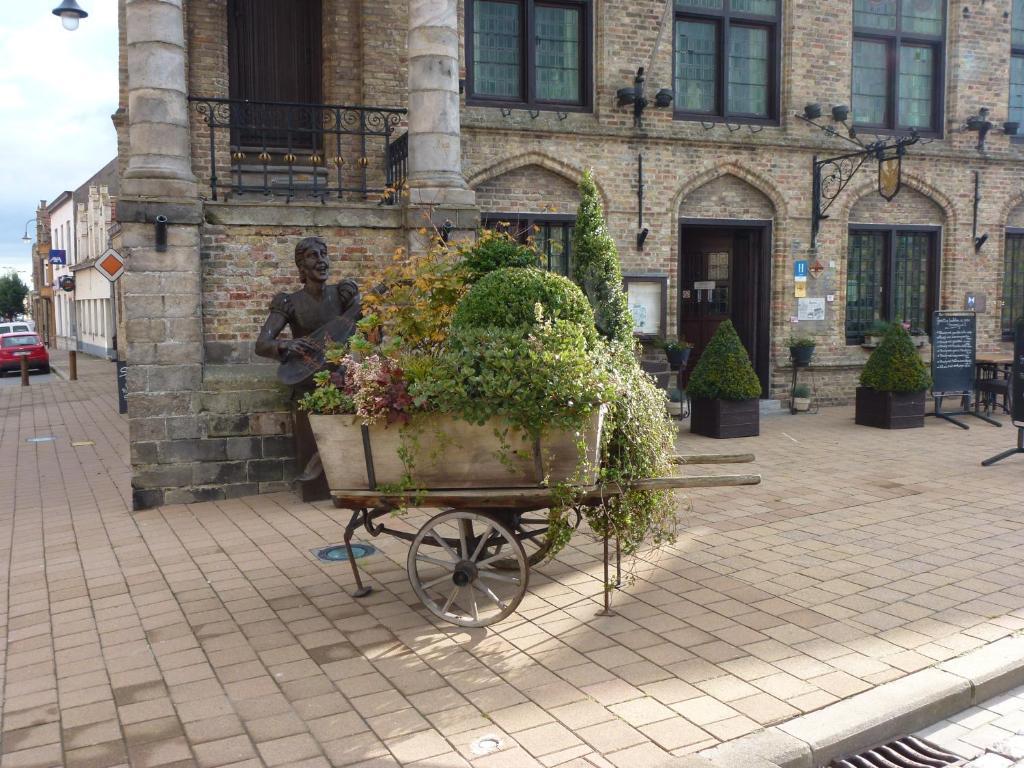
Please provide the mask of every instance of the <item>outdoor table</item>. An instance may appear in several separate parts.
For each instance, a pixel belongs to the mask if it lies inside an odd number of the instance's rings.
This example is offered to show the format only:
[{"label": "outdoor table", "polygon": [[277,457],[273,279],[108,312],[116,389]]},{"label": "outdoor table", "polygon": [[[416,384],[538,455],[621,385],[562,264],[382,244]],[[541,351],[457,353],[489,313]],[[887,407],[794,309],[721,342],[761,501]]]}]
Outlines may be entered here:
[{"label": "outdoor table", "polygon": [[975,411],[979,407],[984,396],[986,412],[995,409],[997,395],[1004,394],[990,385],[986,386],[985,382],[1005,381],[1007,389],[1003,402],[1000,406],[1004,412],[1009,412],[1006,404],[1009,394],[1008,390],[1013,359],[1011,355],[1005,354],[999,354],[976,358],[975,364],[977,373],[975,385]]}]

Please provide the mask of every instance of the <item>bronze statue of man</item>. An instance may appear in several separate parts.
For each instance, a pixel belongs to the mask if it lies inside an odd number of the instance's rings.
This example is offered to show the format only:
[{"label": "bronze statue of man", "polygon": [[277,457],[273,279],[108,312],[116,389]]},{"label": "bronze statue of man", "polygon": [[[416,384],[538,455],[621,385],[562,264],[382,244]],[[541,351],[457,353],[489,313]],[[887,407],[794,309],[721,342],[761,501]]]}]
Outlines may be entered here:
[{"label": "bronze statue of man", "polygon": [[[258,355],[279,360],[278,377],[284,384],[292,385],[292,401],[313,388],[312,375],[325,366],[324,347],[331,343],[344,343],[352,334],[360,315],[361,299],[355,280],[345,279],[336,284],[327,285],[330,265],[325,241],[319,237],[306,237],[295,246],[295,261],[303,286],[298,292],[276,294],[270,303],[270,312],[257,337],[255,351]],[[298,489],[304,502],[329,498],[329,494],[324,474],[315,472],[316,445],[306,413],[292,406],[297,466],[302,475]],[[290,329],[291,338],[277,339],[286,326]]]},{"label": "bronze statue of man", "polygon": [[[270,312],[257,337],[254,351],[259,355],[277,360],[282,363],[278,373],[283,382],[297,387],[299,391],[310,388],[312,374],[323,367],[323,353],[326,343],[344,343],[353,334],[360,310],[360,294],[356,282],[349,278],[331,286],[327,284],[330,267],[326,243],[321,237],[306,237],[295,246],[295,262],[304,288],[292,293],[278,293],[271,301]],[[286,326],[291,330],[291,339],[277,339]]]}]

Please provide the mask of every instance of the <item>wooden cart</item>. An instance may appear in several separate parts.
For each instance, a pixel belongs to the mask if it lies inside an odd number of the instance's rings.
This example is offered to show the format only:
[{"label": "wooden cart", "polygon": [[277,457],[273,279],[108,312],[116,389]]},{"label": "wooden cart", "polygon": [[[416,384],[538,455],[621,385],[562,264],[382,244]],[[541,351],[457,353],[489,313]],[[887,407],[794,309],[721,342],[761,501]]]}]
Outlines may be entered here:
[{"label": "wooden cart", "polygon": [[[547,516],[539,513],[554,504],[550,488],[427,490],[416,493],[415,506],[441,509],[414,533],[392,528],[379,520],[411,501],[368,490],[332,490],[335,507],[352,510],[352,516],[345,530],[344,543],[357,587],[354,597],[368,596],[372,588],[364,585],[350,544],[354,534],[361,526],[374,538],[382,533],[411,542],[406,566],[411,586],[425,607],[440,619],[463,627],[485,627],[512,615],[527,591],[530,568],[541,563],[548,554]],[[692,475],[637,480],[629,485],[630,489],[652,490],[751,485],[761,483],[760,475]],[[575,526],[580,524],[583,511],[623,492],[625,488],[613,485],[586,487],[571,512]],[[753,454],[674,456],[675,464],[715,464],[751,462]],[[609,584],[610,545],[607,536],[604,541],[604,584]],[[621,562],[617,541],[615,545],[616,583],[621,581]],[[605,590],[605,611],[609,610],[609,590]]]}]

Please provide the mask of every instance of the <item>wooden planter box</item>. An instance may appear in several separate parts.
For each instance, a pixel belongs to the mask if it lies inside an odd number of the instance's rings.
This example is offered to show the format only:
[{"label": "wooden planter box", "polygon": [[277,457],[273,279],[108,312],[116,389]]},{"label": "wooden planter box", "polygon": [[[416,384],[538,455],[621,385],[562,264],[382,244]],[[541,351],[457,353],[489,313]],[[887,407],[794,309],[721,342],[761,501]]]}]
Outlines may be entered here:
[{"label": "wooden planter box", "polygon": [[924,427],[925,392],[899,393],[881,392],[865,387],[857,387],[856,394],[855,424],[886,429],[900,429]]},{"label": "wooden planter box", "polygon": [[[536,446],[524,433],[511,431],[497,419],[480,426],[440,414],[418,414],[406,426],[375,424],[367,429],[376,487],[403,484],[406,471],[398,450],[405,449],[413,455],[411,489],[507,488],[532,487],[569,480],[585,485],[595,483],[598,467],[600,437],[605,408],[594,413],[583,438],[586,448],[585,458],[581,456],[574,433],[550,430]],[[309,415],[309,419],[317,444],[329,487],[333,490],[370,490],[361,420],[355,415]],[[495,430],[505,433],[504,443]]]},{"label": "wooden planter box", "polygon": [[691,402],[692,406],[690,432],[716,438],[727,438],[759,436],[759,400],[755,398],[746,400],[733,401],[714,399],[706,399],[694,397]]}]

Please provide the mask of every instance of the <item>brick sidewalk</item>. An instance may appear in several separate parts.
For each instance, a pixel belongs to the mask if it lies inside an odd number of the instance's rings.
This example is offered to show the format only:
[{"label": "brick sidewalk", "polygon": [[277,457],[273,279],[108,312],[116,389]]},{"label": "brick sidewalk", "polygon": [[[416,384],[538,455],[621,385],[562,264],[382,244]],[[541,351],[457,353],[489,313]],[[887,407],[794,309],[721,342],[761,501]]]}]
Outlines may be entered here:
[{"label": "brick sidewalk", "polygon": [[[682,435],[683,451],[755,451],[766,482],[754,488],[696,490],[678,544],[633,565],[636,582],[616,595],[617,617],[596,618],[602,590],[597,546],[580,537],[560,558],[531,574],[530,592],[514,618],[488,631],[434,625],[415,601],[404,572],[405,544],[375,539],[380,553],[363,561],[377,592],[364,602],[352,601],[348,564],[317,562],[309,550],[341,539],[338,513],[327,504],[309,505],[283,494],[130,513],[125,419],[118,416],[112,376],[0,391],[0,561],[11,563],[0,606],[4,686],[0,766],[219,765],[502,766],[647,766],[786,720],[1024,628],[1024,514],[1024,464],[1015,460],[984,470],[978,461],[1013,444],[1014,434],[979,423],[967,433],[943,423],[898,433],[854,427],[849,408],[765,419],[761,438],[723,442]],[[470,745],[485,734],[502,739],[500,751],[478,758]],[[27,438],[50,435],[56,442],[26,443]]]}]

